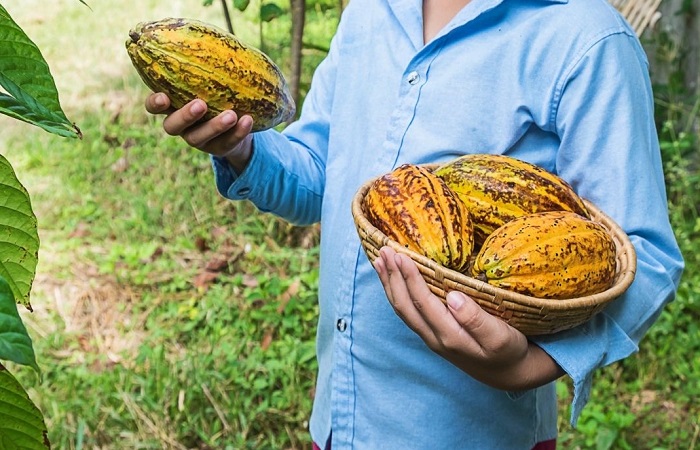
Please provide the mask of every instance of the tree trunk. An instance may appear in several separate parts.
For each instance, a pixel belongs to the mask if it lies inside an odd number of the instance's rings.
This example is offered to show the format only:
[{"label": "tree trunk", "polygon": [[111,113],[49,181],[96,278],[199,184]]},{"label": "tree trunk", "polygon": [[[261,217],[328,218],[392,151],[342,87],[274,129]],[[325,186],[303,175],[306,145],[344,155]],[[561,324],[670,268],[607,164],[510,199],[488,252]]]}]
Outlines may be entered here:
[{"label": "tree trunk", "polygon": [[231,34],[235,34],[234,32],[232,19],[226,1],[228,0],[221,0],[222,7],[225,18],[226,23],[228,30]]},{"label": "tree trunk", "polygon": [[302,56],[303,38],[305,22],[306,0],[291,0],[292,29],[291,33],[290,58],[290,87],[291,93],[295,101],[299,104],[300,98],[300,86],[302,63]]}]

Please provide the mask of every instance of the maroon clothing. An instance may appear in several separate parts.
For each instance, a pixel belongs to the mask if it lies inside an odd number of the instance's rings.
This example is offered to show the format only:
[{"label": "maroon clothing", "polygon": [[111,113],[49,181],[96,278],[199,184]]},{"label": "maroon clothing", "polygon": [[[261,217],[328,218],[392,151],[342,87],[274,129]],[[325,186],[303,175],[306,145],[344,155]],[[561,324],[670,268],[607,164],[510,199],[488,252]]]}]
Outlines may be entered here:
[{"label": "maroon clothing", "polygon": [[[556,450],[556,438],[551,440],[545,441],[537,443],[531,450]],[[313,450],[321,450],[321,448],[315,443],[313,443]],[[328,443],[325,450],[331,450],[330,439]]]}]

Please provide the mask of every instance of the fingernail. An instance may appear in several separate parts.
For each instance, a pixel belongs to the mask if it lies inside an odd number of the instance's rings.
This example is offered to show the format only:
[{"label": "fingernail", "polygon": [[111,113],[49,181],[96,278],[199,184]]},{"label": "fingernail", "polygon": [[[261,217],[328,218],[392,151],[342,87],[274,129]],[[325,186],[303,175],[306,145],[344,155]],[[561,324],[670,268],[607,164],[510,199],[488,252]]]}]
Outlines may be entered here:
[{"label": "fingernail", "polygon": [[446,299],[447,303],[452,309],[457,310],[461,308],[465,304],[465,300],[462,294],[458,292],[452,291],[447,294]]},{"label": "fingernail", "polygon": [[155,96],[154,101],[155,106],[160,107],[164,107],[166,104],[167,103],[165,95],[160,94]]},{"label": "fingernail", "polygon": [[206,110],[204,103],[200,101],[197,101],[192,104],[190,108],[190,112],[195,115],[198,115],[202,113]]},{"label": "fingernail", "polygon": [[252,117],[248,116],[243,116],[239,121],[243,127],[248,127],[252,128],[253,122],[253,121]]},{"label": "fingernail", "polygon": [[394,256],[394,260],[397,266],[397,267],[401,268],[402,266],[402,261],[399,254],[395,254]]},{"label": "fingernail", "polygon": [[234,113],[230,111],[225,111],[221,116],[220,120],[223,125],[229,126],[235,123],[236,119],[236,117]]},{"label": "fingernail", "polygon": [[379,257],[378,257],[374,260],[373,265],[376,271],[380,273],[383,271],[383,260],[380,255]]}]

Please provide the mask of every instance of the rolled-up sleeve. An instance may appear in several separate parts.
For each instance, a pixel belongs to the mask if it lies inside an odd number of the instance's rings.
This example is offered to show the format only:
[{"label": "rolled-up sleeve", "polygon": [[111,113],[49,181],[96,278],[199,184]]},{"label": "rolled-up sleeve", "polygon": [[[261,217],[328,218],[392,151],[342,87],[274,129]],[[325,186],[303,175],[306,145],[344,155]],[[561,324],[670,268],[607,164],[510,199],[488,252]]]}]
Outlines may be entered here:
[{"label": "rolled-up sleeve", "polygon": [[[296,225],[306,225],[319,222],[324,183],[322,162],[290,143],[286,137],[274,131],[257,133],[254,137],[254,149],[251,159],[243,172],[238,176],[226,161],[213,156],[212,162],[217,190],[224,197],[233,200],[249,200],[262,212],[270,212]],[[292,153],[299,154],[296,160]]]},{"label": "rolled-up sleeve", "polygon": [[554,97],[552,127],[562,139],[556,165],[558,174],[569,181],[581,196],[588,199],[613,218],[629,235],[637,253],[637,269],[635,279],[627,292],[607,306],[605,310],[583,325],[552,335],[533,338],[571,377],[574,387],[571,422],[574,426],[589,397],[594,370],[622,359],[637,351],[639,342],[657,318],[666,304],[673,300],[683,269],[683,260],[669,221],[663,171],[653,112],[654,105],[645,53],[633,35],[624,32],[601,36],[589,44],[563,75]]}]

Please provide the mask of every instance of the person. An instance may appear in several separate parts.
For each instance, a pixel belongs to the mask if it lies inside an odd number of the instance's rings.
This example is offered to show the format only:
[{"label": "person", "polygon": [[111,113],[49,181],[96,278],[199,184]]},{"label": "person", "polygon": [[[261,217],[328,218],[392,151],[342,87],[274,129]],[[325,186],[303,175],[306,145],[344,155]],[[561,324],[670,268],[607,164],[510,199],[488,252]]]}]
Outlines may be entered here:
[{"label": "person", "polygon": [[[316,446],[337,449],[543,449],[556,447],[557,411],[555,380],[566,374],[574,387],[570,421],[573,426],[588,399],[595,370],[634,354],[640,340],[675,294],[684,264],[669,223],[661,157],[653,114],[653,99],[645,54],[633,30],[605,0],[352,0],[344,11],[327,56],[317,68],[298,120],[279,132],[273,130],[251,133],[252,119],[229,111],[200,124],[207,104],[197,99],[175,112],[162,92],[146,97],[147,112],[164,115],[163,128],[168,134],[180,136],[190,145],[211,155],[216,187],[225,198],[251,201],[260,209],[299,225],[321,222],[319,308],[317,336],[318,377],[309,431]],[[506,154],[538,165],[568,181],[576,191],[610,215],[630,236],[638,256],[637,276],[627,292],[586,323],[564,332],[529,338],[479,308],[466,294],[449,293],[446,306],[430,293],[411,260],[384,248],[374,267],[363,253],[351,214],[351,200],[361,184],[404,163],[436,163],[474,152]]]}]

